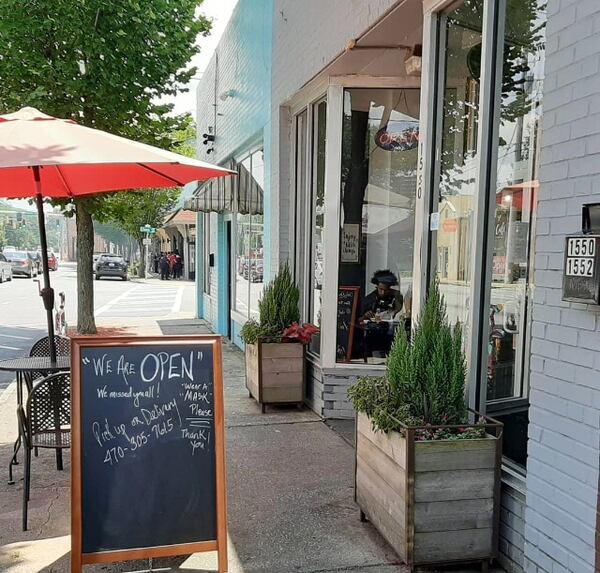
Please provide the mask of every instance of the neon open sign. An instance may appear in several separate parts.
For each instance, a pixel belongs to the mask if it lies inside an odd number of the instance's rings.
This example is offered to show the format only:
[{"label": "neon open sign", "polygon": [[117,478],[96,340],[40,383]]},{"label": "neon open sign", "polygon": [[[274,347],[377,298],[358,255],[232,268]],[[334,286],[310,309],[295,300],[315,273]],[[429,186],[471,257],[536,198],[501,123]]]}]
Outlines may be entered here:
[{"label": "neon open sign", "polygon": [[419,126],[418,122],[408,121],[396,121],[381,128],[376,134],[374,139],[377,146],[385,150],[392,151],[407,151],[417,148],[419,141]]}]

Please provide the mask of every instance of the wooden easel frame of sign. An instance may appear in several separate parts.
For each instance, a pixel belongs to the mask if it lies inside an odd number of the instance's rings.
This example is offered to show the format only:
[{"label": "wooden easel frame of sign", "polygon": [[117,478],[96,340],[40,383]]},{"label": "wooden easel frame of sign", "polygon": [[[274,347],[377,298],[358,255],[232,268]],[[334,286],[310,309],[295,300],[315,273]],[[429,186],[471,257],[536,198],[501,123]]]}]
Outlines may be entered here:
[{"label": "wooden easel frame of sign", "polygon": [[[228,568],[227,547],[226,498],[226,473],[225,469],[222,358],[221,338],[217,336],[186,336],[164,337],[74,337],[71,344],[72,392],[72,446],[71,505],[72,511],[71,522],[72,532],[71,573],[82,573],[83,565],[194,554],[192,553],[218,551],[218,573],[226,573]],[[191,347],[208,346],[212,347],[213,363],[213,390],[214,438],[216,481],[216,539],[205,541],[104,551],[91,553],[83,553],[83,543],[84,513],[82,509],[83,478],[82,425],[81,358],[82,350],[92,348],[105,348],[159,346],[165,349],[178,345],[190,345]],[[152,523],[147,523],[148,527],[152,527]]]}]

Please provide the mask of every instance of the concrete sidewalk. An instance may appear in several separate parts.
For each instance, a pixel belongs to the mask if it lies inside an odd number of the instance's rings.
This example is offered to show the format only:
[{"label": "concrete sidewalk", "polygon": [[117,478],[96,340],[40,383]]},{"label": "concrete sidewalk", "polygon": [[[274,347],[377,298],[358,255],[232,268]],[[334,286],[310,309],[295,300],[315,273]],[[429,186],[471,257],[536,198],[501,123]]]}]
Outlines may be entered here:
[{"label": "concrete sidewalk", "polygon": [[[399,564],[396,556],[370,524],[360,522],[358,509],[353,500],[353,447],[311,412],[292,409],[269,409],[264,416],[245,390],[243,353],[226,343],[224,353],[228,491],[229,561],[231,573],[351,573],[389,573],[407,570]],[[0,570],[4,573],[66,573],[69,569],[69,463],[63,472],[56,471],[52,454],[42,453],[33,462],[29,531],[21,532],[21,501],[22,483],[6,485],[6,466],[15,436],[14,387],[0,397],[0,470]],[[216,554],[197,554],[186,557],[154,560],[153,568],[168,567],[172,570],[199,573],[216,570]],[[90,572],[118,572],[148,569],[148,562],[131,562],[119,564],[85,567]],[[163,324],[166,332],[175,328],[179,334],[188,329],[195,333],[204,329],[201,321],[190,321],[185,325]],[[20,465],[16,471],[17,479],[21,477]]]}]

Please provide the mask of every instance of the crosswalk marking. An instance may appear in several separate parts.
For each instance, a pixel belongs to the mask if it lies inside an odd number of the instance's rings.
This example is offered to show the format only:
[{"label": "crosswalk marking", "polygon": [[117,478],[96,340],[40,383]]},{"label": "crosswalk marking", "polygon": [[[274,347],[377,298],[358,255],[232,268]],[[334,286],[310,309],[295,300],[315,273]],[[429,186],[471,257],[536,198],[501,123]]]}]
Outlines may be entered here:
[{"label": "crosswalk marking", "polygon": [[173,303],[173,306],[171,310],[172,313],[175,313],[179,311],[181,307],[181,305],[183,294],[183,287],[180,287],[177,292],[176,297]]},{"label": "crosswalk marking", "polygon": [[180,311],[182,304],[185,286],[145,289],[141,284],[126,291],[96,311],[96,316],[101,315],[108,317],[116,317],[120,316],[129,317],[137,316],[141,317],[150,316],[163,316]]},{"label": "crosswalk marking", "polygon": [[104,313],[116,304],[120,300],[124,298],[129,294],[141,288],[141,286],[136,286],[124,292],[108,303],[101,307],[95,311],[95,316],[99,316],[99,315]]},{"label": "crosswalk marking", "polygon": [[21,350],[21,348],[9,346],[4,345],[0,345],[1,350],[2,349],[11,350]]}]

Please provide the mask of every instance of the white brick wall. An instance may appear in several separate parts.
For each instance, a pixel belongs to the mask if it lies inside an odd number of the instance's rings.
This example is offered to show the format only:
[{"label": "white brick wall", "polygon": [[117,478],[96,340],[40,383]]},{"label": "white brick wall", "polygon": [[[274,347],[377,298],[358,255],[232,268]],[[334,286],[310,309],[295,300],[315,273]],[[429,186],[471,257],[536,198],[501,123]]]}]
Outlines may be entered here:
[{"label": "white brick wall", "polygon": [[582,573],[595,571],[595,537],[600,435],[600,313],[598,307],[562,302],[561,296],[564,235],[580,232],[582,203],[600,201],[600,36],[600,2],[596,0],[549,0],[542,147],[541,183],[535,251],[535,294],[533,311],[529,445],[525,542],[526,571],[552,573],[563,572]]},{"label": "white brick wall", "polygon": [[271,119],[273,156],[270,171],[273,208],[271,223],[271,236],[274,243],[271,265],[274,269],[289,256],[290,240],[289,233],[290,227],[289,222],[290,198],[293,187],[290,175],[291,119],[286,109],[281,109],[285,102],[341,52],[350,40],[357,37],[367,29],[399,0],[274,0],[273,27],[272,110]]},{"label": "white brick wall", "polygon": [[[269,117],[271,43],[271,22],[272,0],[239,0],[214,54],[197,88],[197,127],[199,136],[208,131],[208,126],[212,126],[216,132],[215,151],[208,156],[206,152],[210,145],[204,146],[200,136],[197,145],[198,157],[203,160],[219,163],[244,150],[254,141],[262,138],[263,130],[268,123]],[[233,95],[223,100],[218,96],[231,90]]]}]

